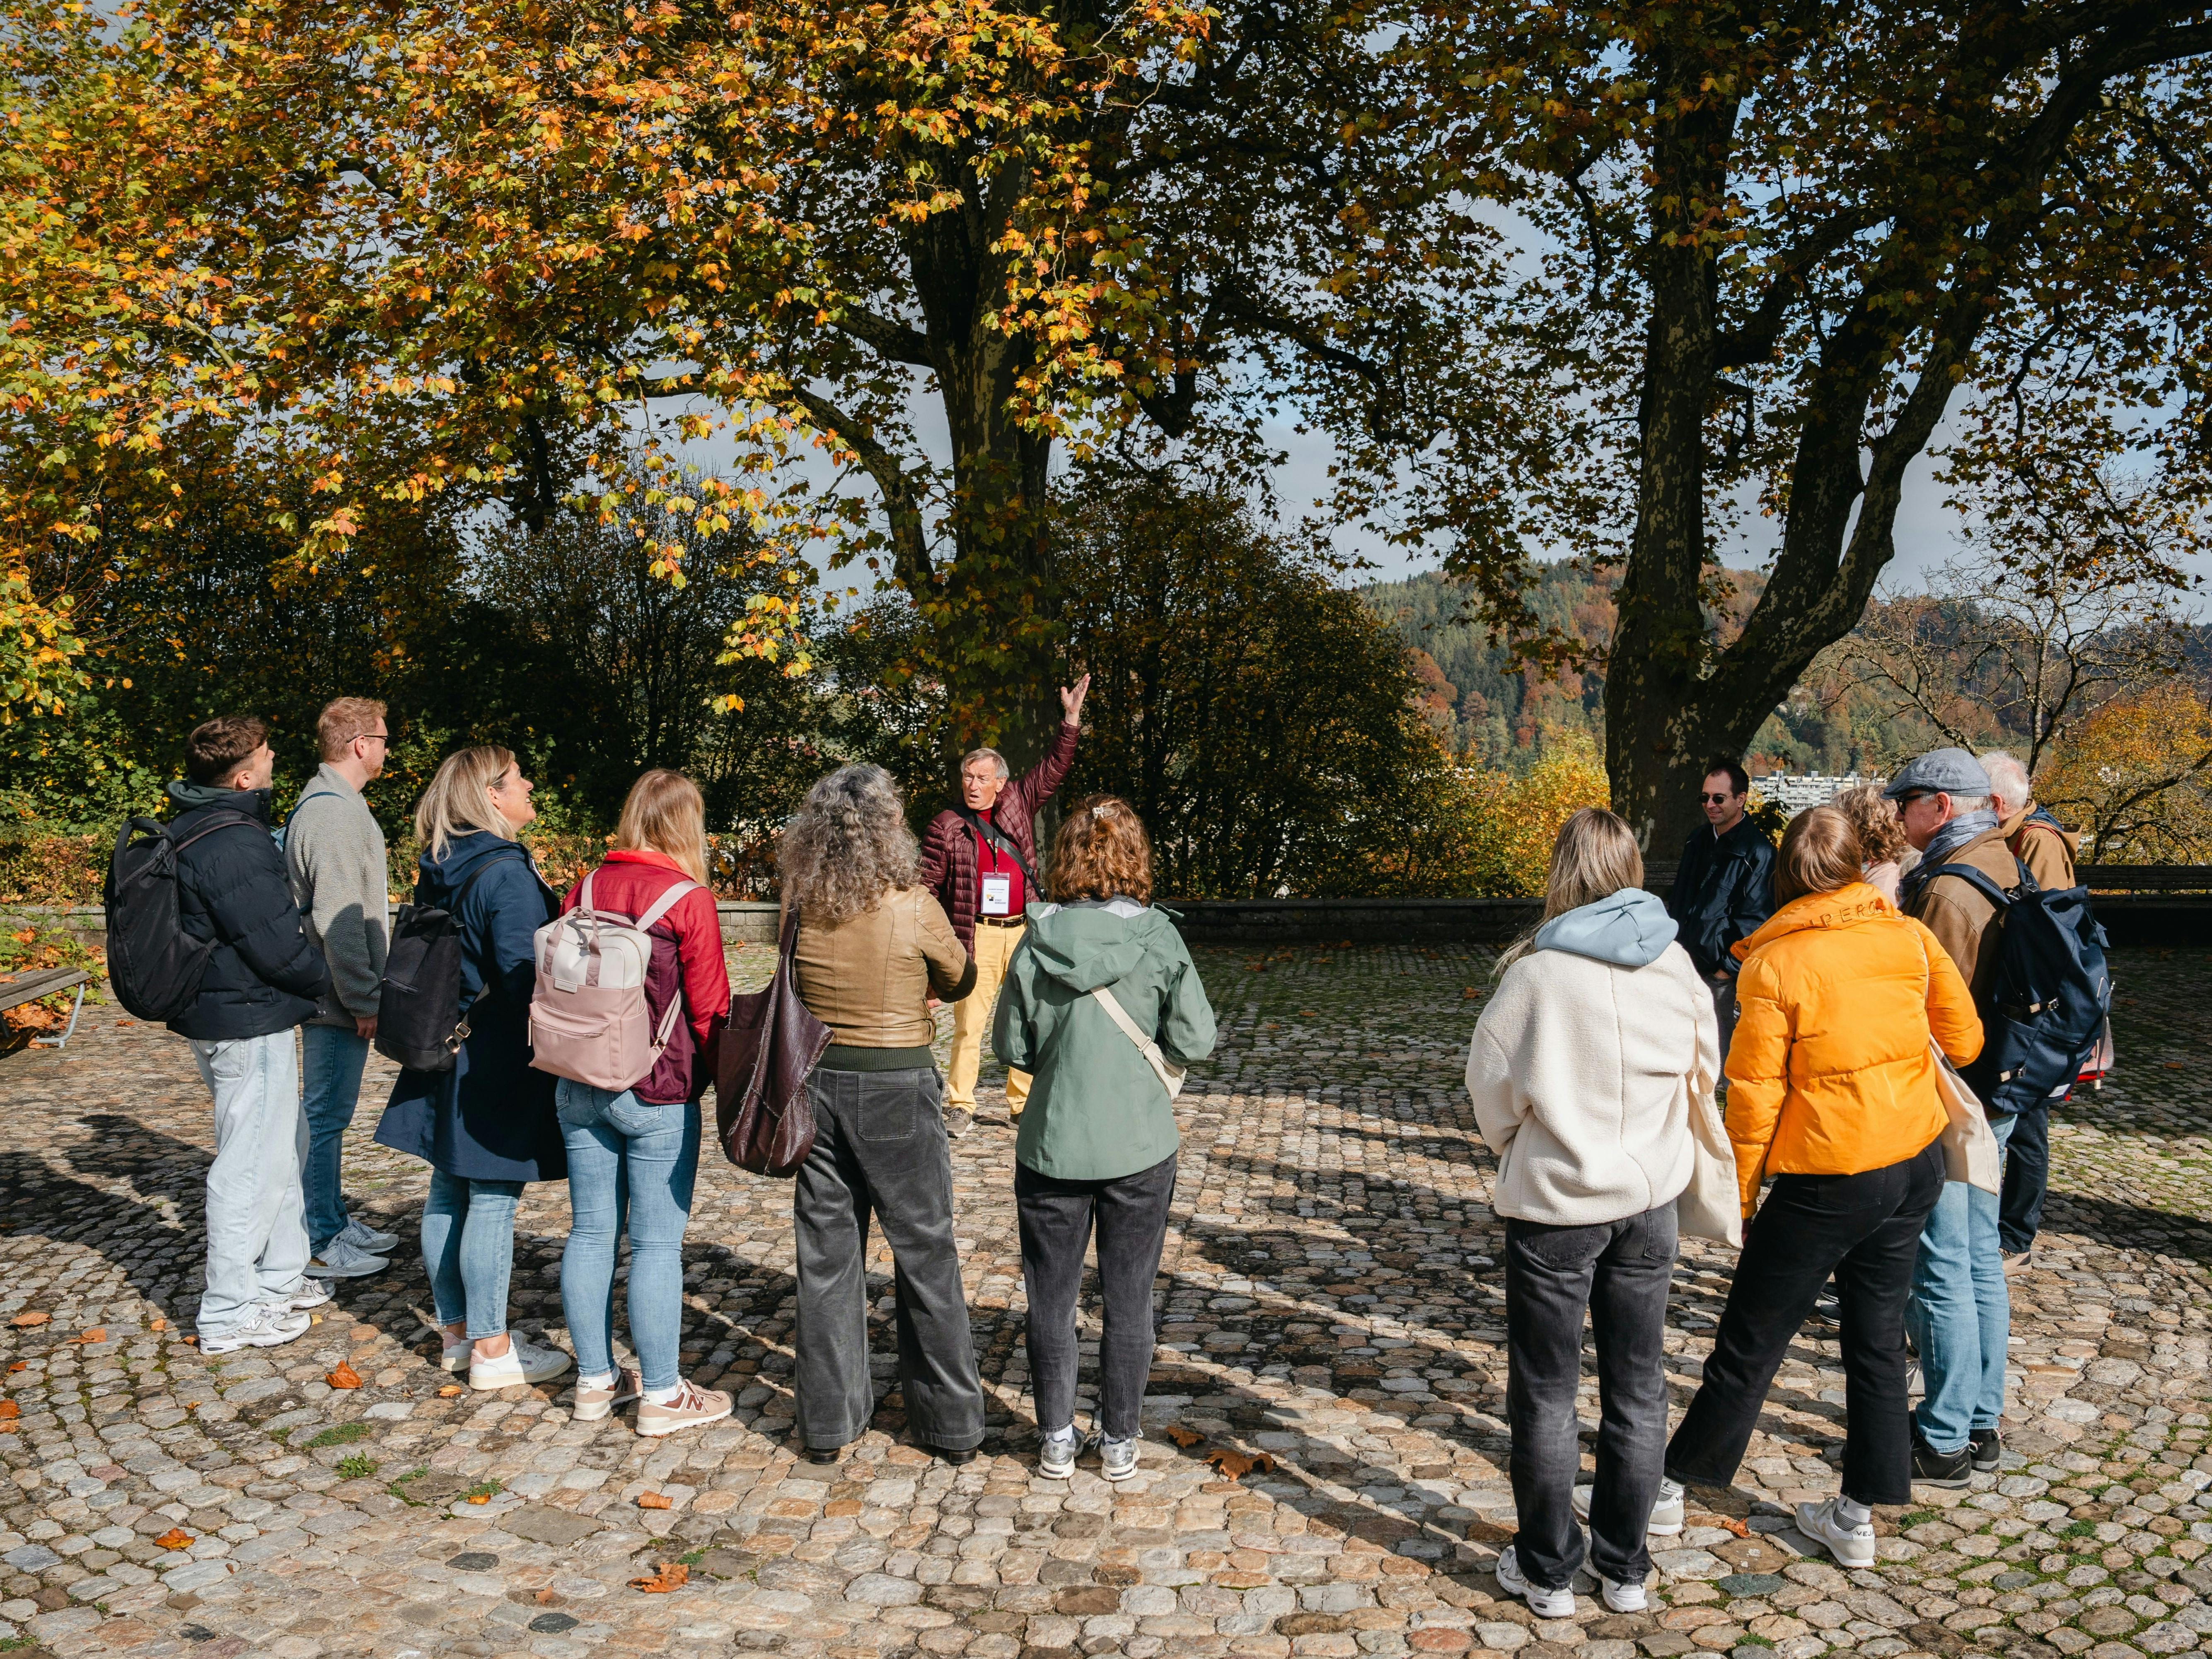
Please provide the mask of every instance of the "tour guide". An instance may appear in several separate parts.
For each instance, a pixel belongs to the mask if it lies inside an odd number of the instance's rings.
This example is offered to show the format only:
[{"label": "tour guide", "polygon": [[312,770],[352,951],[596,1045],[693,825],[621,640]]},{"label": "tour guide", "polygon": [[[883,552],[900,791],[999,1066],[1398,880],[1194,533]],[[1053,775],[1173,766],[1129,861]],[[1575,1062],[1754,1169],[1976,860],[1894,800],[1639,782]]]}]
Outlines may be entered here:
[{"label": "tour guide", "polygon": [[[978,748],[963,757],[960,769],[962,803],[939,813],[926,830],[921,854],[922,884],[936,895],[976,967],[973,991],[956,1005],[945,1109],[949,1131],[958,1134],[971,1121],[983,1034],[990,1028],[996,994],[1023,933],[1025,904],[1045,896],[1035,876],[1035,816],[1069,770],[1077,747],[1080,710],[1091,678],[1087,674],[1060,693],[1065,718],[1047,755],[1011,787],[1007,763],[994,748]],[[1027,1100],[1029,1074],[1010,1069],[1006,1079],[1009,1114],[1018,1117]]]}]

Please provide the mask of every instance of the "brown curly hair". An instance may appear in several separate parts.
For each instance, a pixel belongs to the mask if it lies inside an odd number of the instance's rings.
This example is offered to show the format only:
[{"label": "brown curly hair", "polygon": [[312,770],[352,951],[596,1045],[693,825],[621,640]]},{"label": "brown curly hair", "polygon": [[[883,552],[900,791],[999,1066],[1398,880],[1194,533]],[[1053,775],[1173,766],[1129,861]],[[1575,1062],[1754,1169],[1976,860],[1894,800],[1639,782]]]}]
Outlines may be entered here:
[{"label": "brown curly hair", "polygon": [[1897,861],[1907,843],[1896,805],[1886,797],[1880,784],[1858,785],[1839,792],[1830,803],[1847,818],[1856,832],[1863,857],[1869,865]]},{"label": "brown curly hair", "polygon": [[1047,878],[1051,899],[1064,903],[1077,900],[1125,897],[1144,905],[1151,902],[1151,842],[1141,820],[1125,799],[1103,794],[1088,797],[1076,803],[1066,813],[1054,837]]}]

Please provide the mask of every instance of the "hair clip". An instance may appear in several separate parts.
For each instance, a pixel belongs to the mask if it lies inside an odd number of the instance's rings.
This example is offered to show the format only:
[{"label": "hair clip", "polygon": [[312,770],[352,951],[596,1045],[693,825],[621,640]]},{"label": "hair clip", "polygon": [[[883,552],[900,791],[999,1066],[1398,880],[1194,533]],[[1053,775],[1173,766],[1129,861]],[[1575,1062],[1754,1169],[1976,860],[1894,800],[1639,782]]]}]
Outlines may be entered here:
[{"label": "hair clip", "polygon": [[1107,804],[1098,804],[1091,809],[1092,817],[1102,819],[1108,816],[1109,809]]}]

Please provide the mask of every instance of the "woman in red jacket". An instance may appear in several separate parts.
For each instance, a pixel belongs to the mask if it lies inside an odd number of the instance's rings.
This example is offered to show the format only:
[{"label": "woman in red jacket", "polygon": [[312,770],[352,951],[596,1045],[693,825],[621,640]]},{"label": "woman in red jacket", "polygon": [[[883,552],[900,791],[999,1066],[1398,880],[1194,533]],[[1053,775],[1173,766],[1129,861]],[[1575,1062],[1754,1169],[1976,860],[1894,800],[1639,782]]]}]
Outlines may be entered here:
[{"label": "woman in red jacket", "polygon": [[[699,1389],[678,1373],[683,1311],[682,1243],[689,1218],[701,1144],[701,1097],[708,1083],[731,1000],[715,902],[706,883],[703,802],[697,787],[681,774],[656,769],[640,778],[623,805],[614,848],[589,878],[594,910],[641,920],[673,887],[690,887],[647,930],[653,947],[645,984],[649,1016],[656,1030],[674,999],[684,1009],[653,1072],[619,1094],[564,1077],[557,1084],[558,1112],[568,1153],[573,1221],[562,1261],[562,1296],[579,1367],[573,1415],[582,1421],[603,1419],[623,1401],[638,1398],[637,1432],[653,1437],[728,1417],[733,1402],[726,1392]],[[612,1288],[618,1239],[626,1229],[631,1243],[629,1321],[639,1367],[617,1370],[611,1350]],[[563,900],[563,915],[579,905],[582,881]]]}]

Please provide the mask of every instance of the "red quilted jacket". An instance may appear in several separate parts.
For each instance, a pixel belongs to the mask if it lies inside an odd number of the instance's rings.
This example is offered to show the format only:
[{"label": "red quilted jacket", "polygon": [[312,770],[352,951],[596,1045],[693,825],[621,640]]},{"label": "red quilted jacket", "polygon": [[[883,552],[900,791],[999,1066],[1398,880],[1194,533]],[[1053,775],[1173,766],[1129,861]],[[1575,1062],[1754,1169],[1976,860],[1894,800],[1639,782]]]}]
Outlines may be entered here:
[{"label": "red quilted jacket", "polygon": [[[927,826],[921,847],[922,884],[938,897],[963,946],[973,955],[975,923],[980,904],[976,835],[966,821],[951,809],[940,811]],[[1054,793],[1071,767],[1079,734],[1079,726],[1062,723],[1048,751],[1030,771],[1008,782],[998,797],[990,820],[1001,836],[1021,849],[1024,858],[1042,879],[1043,872],[1035,844],[1035,817],[1040,805]],[[1044,894],[1032,890],[1028,896],[1042,901]]]}]

